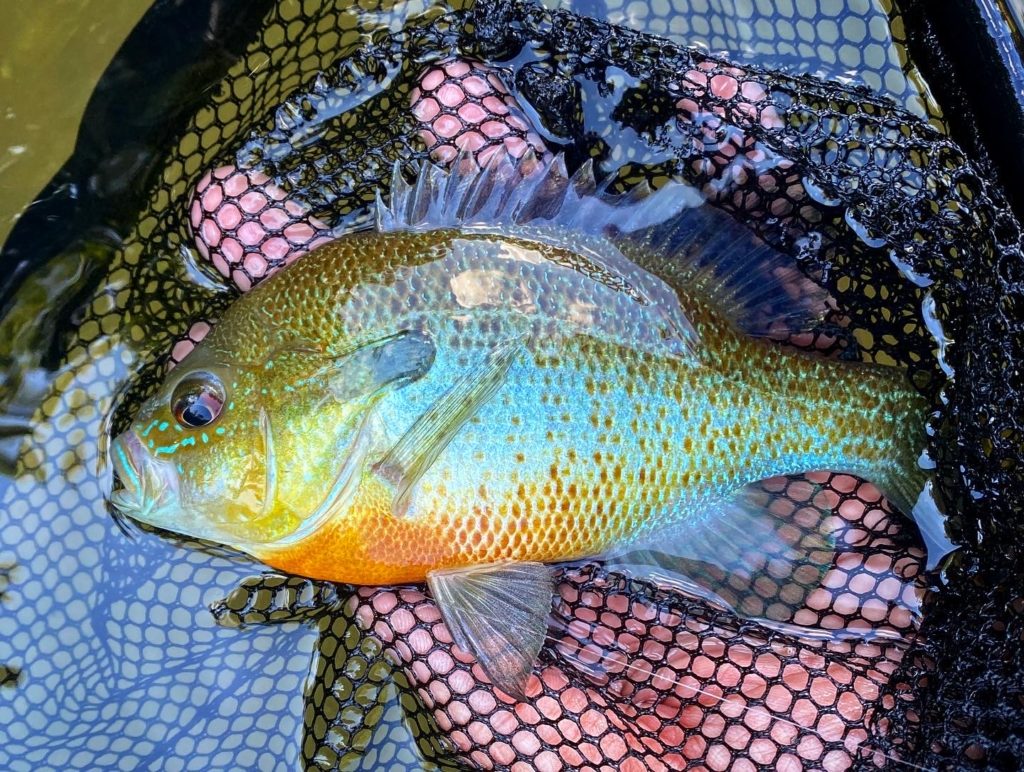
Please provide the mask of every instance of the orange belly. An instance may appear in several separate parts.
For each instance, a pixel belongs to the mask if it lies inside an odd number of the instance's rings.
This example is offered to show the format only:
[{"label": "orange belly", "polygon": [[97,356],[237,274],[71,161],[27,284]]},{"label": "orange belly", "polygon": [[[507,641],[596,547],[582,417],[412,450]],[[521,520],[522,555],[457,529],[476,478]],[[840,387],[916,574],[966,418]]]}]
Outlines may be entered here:
[{"label": "orange belly", "polygon": [[538,511],[522,516],[493,513],[420,513],[408,518],[394,517],[390,510],[390,497],[385,490],[364,485],[364,491],[346,517],[334,519],[295,543],[250,550],[255,557],[280,570],[317,579],[360,585],[383,585],[425,581],[428,572],[437,569],[469,566],[508,560],[526,560],[554,562],[598,554],[604,546],[571,507],[558,507],[556,511]]}]

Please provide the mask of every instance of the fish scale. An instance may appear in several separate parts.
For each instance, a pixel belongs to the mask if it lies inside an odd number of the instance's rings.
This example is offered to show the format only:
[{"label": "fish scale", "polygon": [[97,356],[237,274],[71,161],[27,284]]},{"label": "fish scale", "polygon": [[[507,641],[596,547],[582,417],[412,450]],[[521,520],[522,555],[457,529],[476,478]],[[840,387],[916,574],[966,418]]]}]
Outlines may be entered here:
[{"label": "fish scale", "polygon": [[823,303],[817,291],[791,293],[792,265],[719,212],[708,214],[701,195],[678,183],[617,198],[599,190],[588,164],[570,177],[561,157],[542,163],[531,157],[480,170],[458,162],[452,175],[425,164],[412,184],[396,169],[389,206],[378,200],[377,229],[325,244],[239,299],[142,408],[132,428],[115,440],[113,459],[124,488],[112,496],[120,510],[150,524],[241,549],[279,570],[352,585],[427,581],[457,644],[475,653],[494,684],[519,697],[544,639],[553,584],[552,563],[599,557],[642,576],[717,597],[713,582],[756,582],[773,554],[822,577],[832,563],[828,508],[808,503],[814,522],[796,525],[773,513],[755,485],[766,478],[825,468],[869,477],[908,512],[927,483],[927,472],[917,467],[925,405],[896,370],[807,357],[764,340],[769,331],[809,322]]},{"label": "fish scale", "polygon": [[[354,508],[356,515],[284,550],[267,550],[265,560],[295,573],[348,582],[385,584],[423,580],[429,570],[505,559],[564,560],[596,554],[633,535],[754,480],[808,469],[829,468],[864,472],[884,467],[895,452],[888,415],[903,415],[918,403],[893,370],[861,367],[784,352],[768,342],[745,337],[706,309],[693,317],[701,339],[702,366],[640,353],[589,338],[529,351],[510,371],[505,390],[470,421],[438,458],[420,483],[414,512],[405,521],[391,518],[387,491],[372,484]],[[422,380],[383,399],[377,407],[381,423],[395,428],[393,438],[495,341],[483,331],[452,329],[441,348],[453,352]],[[437,254],[445,243],[468,234],[437,232],[426,234],[386,234],[330,245],[311,256],[310,276],[340,275],[346,265],[366,266],[376,255]],[[282,303],[312,306],[291,285],[279,288]]]}]

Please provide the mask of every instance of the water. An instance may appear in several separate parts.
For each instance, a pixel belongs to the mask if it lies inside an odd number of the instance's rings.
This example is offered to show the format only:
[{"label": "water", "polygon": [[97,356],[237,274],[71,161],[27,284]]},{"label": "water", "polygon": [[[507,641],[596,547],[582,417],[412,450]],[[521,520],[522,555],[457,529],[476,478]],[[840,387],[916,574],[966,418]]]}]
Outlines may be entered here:
[{"label": "water", "polygon": [[[0,694],[0,765],[6,768],[293,769],[298,766],[355,768],[418,767],[427,759],[451,759],[451,733],[438,715],[408,709],[415,696],[444,708],[439,715],[457,719],[469,705],[497,737],[485,742],[479,726],[462,731],[486,757],[501,761],[508,720],[478,687],[457,698],[459,678],[435,678],[417,694],[397,664],[447,672],[434,659],[446,653],[435,646],[387,654],[340,610],[349,599],[308,583],[281,578],[276,588],[245,582],[261,570],[240,555],[117,524],[104,502],[110,475],[104,461],[112,417],[129,381],[158,355],[200,315],[217,312],[221,283],[205,274],[203,286],[189,280],[199,260],[182,215],[199,176],[231,155],[217,151],[261,128],[282,96],[304,87],[357,39],[353,29],[400,29],[406,19],[431,10],[418,3],[359,10],[348,4],[282,1],[258,41],[230,60],[231,87],[225,94],[216,80],[194,90],[212,95],[178,137],[175,158],[115,221],[120,222],[36,265],[4,310],[0,351],[5,370],[0,392],[5,416],[0,432],[4,477],[0,485],[0,562],[13,566],[0,629],[0,661],[20,670],[17,688]],[[581,11],[753,62],[865,83],[940,124],[939,114],[890,29],[884,13],[869,2],[809,4],[694,0],[687,5],[577,3]],[[69,153],[80,113],[101,70],[147,3],[94,1],[21,8],[0,33],[2,104],[9,109],[0,139],[0,238]],[[412,617],[415,630],[432,631],[429,608],[411,590],[396,599],[381,593],[359,607],[382,624],[378,637],[408,635],[405,618],[379,611],[391,604]],[[576,608],[566,611],[560,649],[568,662],[582,659],[602,690],[623,688],[613,663],[588,661],[586,619]],[[330,109],[323,124],[306,123],[305,140],[339,141]],[[845,478],[822,481],[837,503],[854,501]],[[695,703],[715,678],[707,677],[674,694]],[[319,33],[306,36],[298,19],[303,11],[320,20]],[[365,101],[368,89],[334,105],[340,112]],[[616,639],[605,645],[613,660],[630,652]],[[369,87],[387,88],[387,77],[362,78]],[[525,755],[531,740],[504,744]],[[95,193],[83,188],[76,194],[87,203]],[[350,216],[331,198],[340,221]]]},{"label": "water", "polygon": [[18,216],[72,152],[82,114],[95,85],[125,37],[151,4],[148,0],[65,0],[58,2],[13,5],[5,10],[5,21],[0,31],[0,99],[4,112],[0,127],[0,224],[0,244],[5,240]]}]

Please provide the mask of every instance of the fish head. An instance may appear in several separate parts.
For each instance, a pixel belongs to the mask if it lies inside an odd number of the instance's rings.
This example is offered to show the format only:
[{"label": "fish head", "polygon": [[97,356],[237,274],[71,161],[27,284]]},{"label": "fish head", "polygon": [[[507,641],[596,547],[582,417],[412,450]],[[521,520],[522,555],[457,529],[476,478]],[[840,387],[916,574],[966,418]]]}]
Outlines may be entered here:
[{"label": "fish head", "polygon": [[287,345],[242,365],[232,355],[201,344],[171,372],[162,387],[143,404],[131,426],[112,442],[112,464],[122,487],[112,494],[112,504],[127,516],[151,526],[261,555],[262,549],[316,528],[328,516],[339,518],[370,461],[372,411],[377,401],[390,389],[398,388],[424,375],[434,361],[433,341],[422,333],[403,331],[345,345],[333,353],[305,344]]},{"label": "fish head", "polygon": [[121,512],[145,524],[193,537],[244,548],[252,535],[251,522],[262,511],[266,474],[260,418],[268,407],[258,399],[258,374],[250,367],[232,365],[198,349],[170,372],[163,386],[142,405],[130,427],[114,439],[111,449],[112,464],[121,488],[112,493],[112,502]]}]

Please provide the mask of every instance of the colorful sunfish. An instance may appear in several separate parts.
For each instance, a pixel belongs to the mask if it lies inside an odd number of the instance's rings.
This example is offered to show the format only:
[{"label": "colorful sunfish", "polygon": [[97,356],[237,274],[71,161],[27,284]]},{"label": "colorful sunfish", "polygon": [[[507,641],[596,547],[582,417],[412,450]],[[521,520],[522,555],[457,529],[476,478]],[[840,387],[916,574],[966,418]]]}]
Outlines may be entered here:
[{"label": "colorful sunfish", "polygon": [[527,173],[523,164],[449,173],[427,164],[412,184],[396,172],[389,206],[378,201],[378,226],[321,247],[233,303],[208,337],[180,364],[113,445],[113,463],[123,487],[112,496],[121,511],[152,526],[235,547],[278,569],[319,579],[363,585],[427,581],[457,642],[475,652],[494,683],[519,696],[546,634],[555,563],[645,547],[722,565],[757,550],[785,551],[772,516],[749,491],[762,478],[815,470],[844,471],[872,479],[901,506],[910,506],[920,488],[925,404],[895,370],[855,365],[797,354],[762,338],[771,325],[792,330],[812,317],[821,294],[795,298],[787,290],[785,260],[681,184],[615,198],[595,187],[589,166],[570,179],[560,158]]}]

